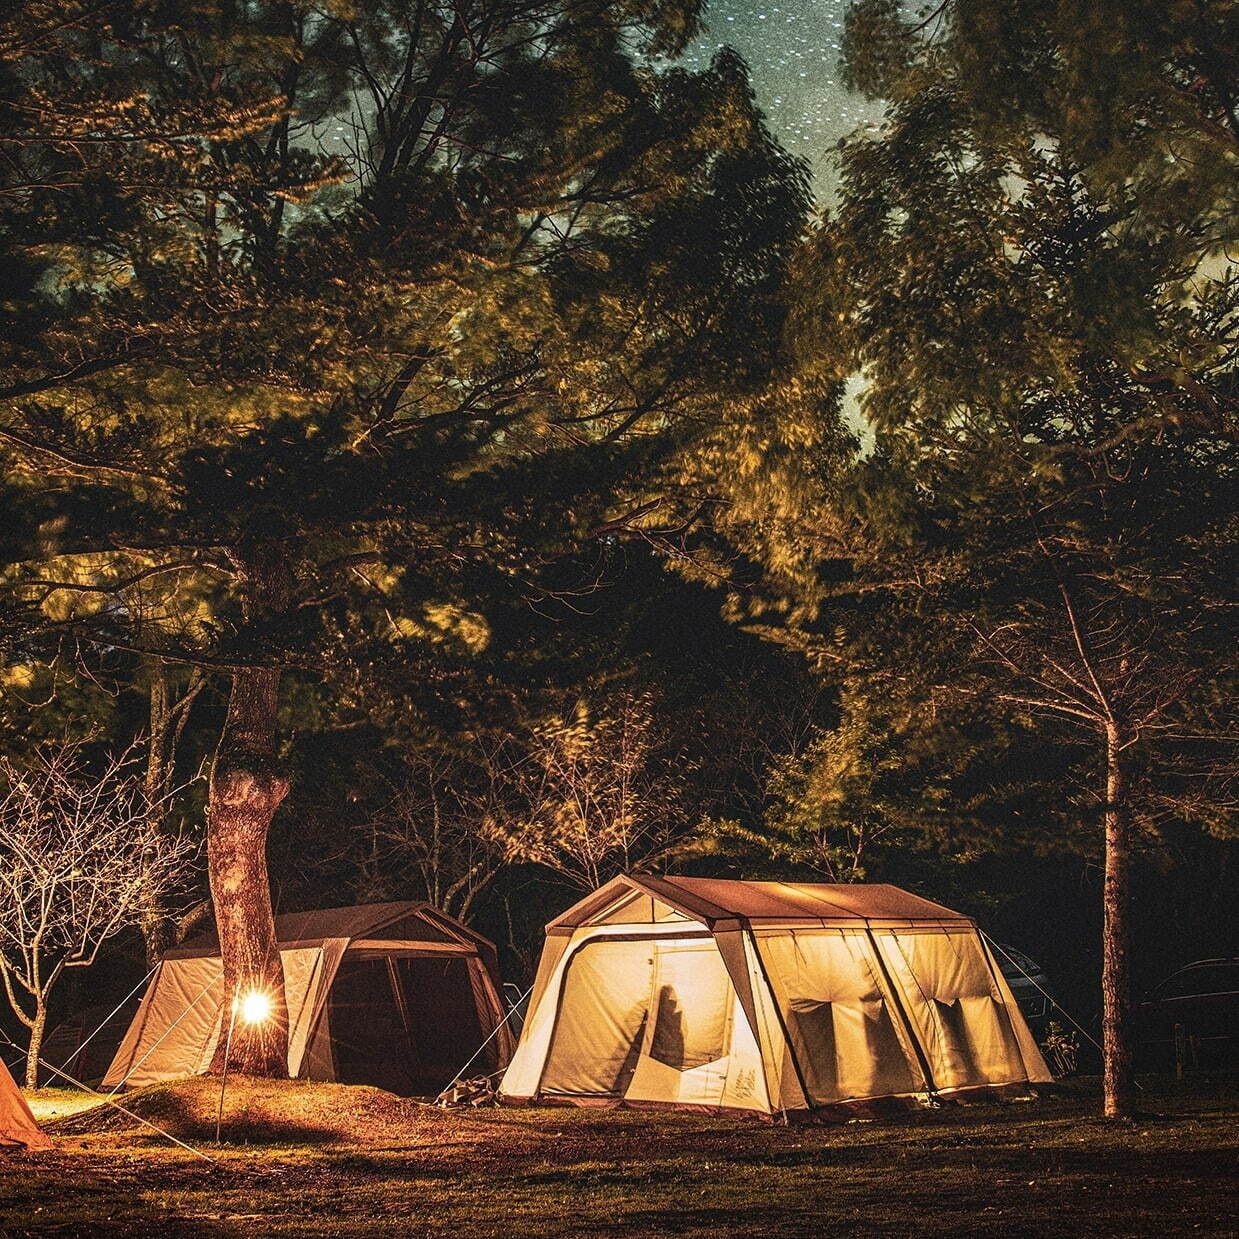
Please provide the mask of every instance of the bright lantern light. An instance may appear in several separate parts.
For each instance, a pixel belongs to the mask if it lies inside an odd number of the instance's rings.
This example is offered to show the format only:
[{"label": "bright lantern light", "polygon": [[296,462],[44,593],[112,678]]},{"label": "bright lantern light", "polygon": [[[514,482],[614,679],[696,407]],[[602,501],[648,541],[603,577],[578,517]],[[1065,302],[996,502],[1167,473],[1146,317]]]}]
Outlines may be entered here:
[{"label": "bright lantern light", "polygon": [[269,996],[261,991],[253,990],[240,997],[237,1003],[237,1013],[243,1023],[256,1024],[266,1021],[271,1015],[271,1002]]}]

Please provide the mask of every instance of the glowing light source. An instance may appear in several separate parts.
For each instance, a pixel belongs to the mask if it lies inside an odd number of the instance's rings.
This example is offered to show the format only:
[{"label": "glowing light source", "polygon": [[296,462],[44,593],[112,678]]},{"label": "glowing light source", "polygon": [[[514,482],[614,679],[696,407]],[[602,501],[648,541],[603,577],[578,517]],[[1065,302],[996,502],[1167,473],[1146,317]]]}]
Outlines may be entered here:
[{"label": "glowing light source", "polygon": [[243,1023],[250,1024],[258,1024],[266,1021],[271,1016],[271,1000],[267,994],[258,990],[252,990],[239,997],[236,1004],[236,1014]]}]

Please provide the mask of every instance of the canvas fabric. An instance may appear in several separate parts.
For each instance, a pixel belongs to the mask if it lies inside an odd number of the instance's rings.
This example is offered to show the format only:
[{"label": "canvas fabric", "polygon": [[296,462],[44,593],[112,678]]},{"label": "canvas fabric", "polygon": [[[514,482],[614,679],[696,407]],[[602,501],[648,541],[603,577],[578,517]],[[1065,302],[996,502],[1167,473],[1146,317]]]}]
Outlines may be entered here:
[{"label": "canvas fabric", "polygon": [[[222,961],[217,956],[163,960],[102,1084],[104,1088],[137,1087],[173,1077],[203,1073],[208,1070],[220,1038],[227,1035],[229,1012],[222,986]],[[289,1075],[299,1075],[314,1017],[322,1002],[346,943],[338,941],[315,947],[280,950],[289,1016]]]},{"label": "canvas fabric", "polygon": [[47,1150],[52,1148],[52,1142],[40,1128],[29,1106],[5,1064],[0,1060],[0,1147],[19,1148],[31,1151]]},{"label": "canvas fabric", "polygon": [[[493,945],[452,918],[424,903],[400,902],[297,913],[276,917],[289,1017],[288,1067],[291,1076],[329,1082],[336,1078],[329,997],[343,960],[352,951],[357,958],[448,955],[466,960],[470,991],[481,1024],[497,1031],[492,1042],[501,1064],[511,1058],[512,1038],[503,1020]],[[222,992],[222,965],[214,934],[204,935],[164,955],[104,1079],[105,1088],[131,1087],[208,1071],[221,1037],[227,1035],[229,1002]]]},{"label": "canvas fabric", "polygon": [[500,1088],[501,1099],[589,1105],[662,1105],[714,1110],[802,1111],[870,1101],[1048,1081],[1049,1074],[1006,983],[970,919],[896,888],[625,877],[606,886],[551,923],[522,1036]]},{"label": "canvas fabric", "polygon": [[541,1077],[540,1091],[547,1096],[590,1097],[603,1101],[621,1097],[631,1104],[671,1101],[678,1105],[712,1108],[766,1108],[759,1050],[724,963],[711,938],[621,938],[601,936],[579,943],[565,971],[559,1015]]},{"label": "canvas fabric", "polygon": [[937,1091],[944,1091],[1007,1083],[1029,1076],[1014,1029],[1012,1010],[997,987],[978,934],[953,931],[940,931],[875,933],[874,938],[885,963],[900,987],[910,1021],[928,1059]]},{"label": "canvas fabric", "polygon": [[870,936],[863,930],[820,929],[762,930],[755,937],[811,1106],[923,1092],[928,1085],[900,1016],[898,1002],[884,976]]}]

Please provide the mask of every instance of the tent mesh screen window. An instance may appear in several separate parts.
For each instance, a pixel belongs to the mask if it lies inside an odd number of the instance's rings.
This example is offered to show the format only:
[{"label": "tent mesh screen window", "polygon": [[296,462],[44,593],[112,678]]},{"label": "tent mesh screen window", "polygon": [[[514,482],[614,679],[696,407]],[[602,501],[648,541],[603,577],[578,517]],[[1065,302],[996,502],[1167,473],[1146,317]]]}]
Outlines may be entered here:
[{"label": "tent mesh screen window", "polygon": [[[384,957],[343,960],[329,994],[329,1021],[333,1037],[337,1079],[344,1083],[370,1084],[403,1096],[434,1095],[449,1084],[461,1064],[464,1047],[480,1044],[485,1035],[477,1014],[467,961],[461,958]],[[478,1075],[496,1069],[492,1057],[483,1056],[475,1065]]]}]

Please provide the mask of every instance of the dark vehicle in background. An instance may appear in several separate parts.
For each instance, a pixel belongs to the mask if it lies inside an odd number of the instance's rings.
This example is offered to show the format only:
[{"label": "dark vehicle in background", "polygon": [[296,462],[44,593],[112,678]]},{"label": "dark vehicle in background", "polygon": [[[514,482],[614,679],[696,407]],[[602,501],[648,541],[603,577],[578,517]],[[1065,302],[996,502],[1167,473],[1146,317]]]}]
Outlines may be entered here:
[{"label": "dark vehicle in background", "polygon": [[992,942],[994,956],[1035,1038],[1039,1041],[1044,1037],[1056,1004],[1052,994],[1050,979],[1042,967],[1021,951],[1005,944]]},{"label": "dark vehicle in background", "polygon": [[1208,1069],[1239,1066],[1239,957],[1198,960],[1181,968],[1157,985],[1137,1008],[1139,1064],[1147,1070]]}]

